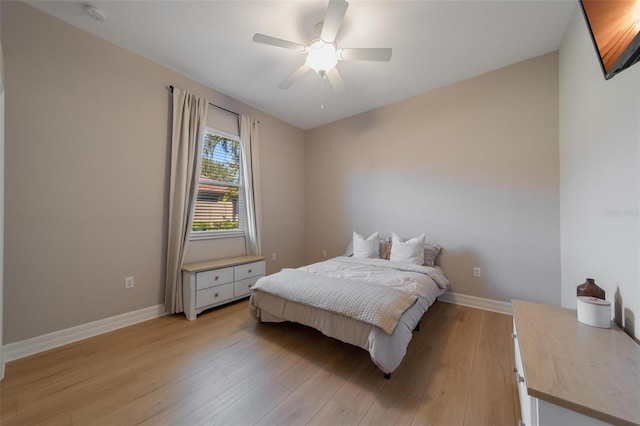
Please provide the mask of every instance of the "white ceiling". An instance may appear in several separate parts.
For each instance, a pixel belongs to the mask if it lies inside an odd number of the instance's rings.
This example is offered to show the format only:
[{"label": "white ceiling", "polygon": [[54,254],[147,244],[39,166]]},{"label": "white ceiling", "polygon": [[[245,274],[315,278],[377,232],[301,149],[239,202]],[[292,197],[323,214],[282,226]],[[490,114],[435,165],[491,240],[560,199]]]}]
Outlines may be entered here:
[{"label": "white ceiling", "polygon": [[[108,15],[105,22],[96,21],[84,13],[84,1],[26,1],[34,7],[182,74],[303,129],[308,129],[375,108],[558,49],[570,18],[578,3],[574,0],[515,0],[369,1],[351,0],[336,41],[339,47],[392,47],[393,55],[390,62],[340,62],[337,66],[345,85],[344,92],[336,93],[329,86],[323,89],[320,77],[310,72],[284,91],[276,86],[304,62],[304,53],[251,42],[255,32],[305,44],[313,38],[315,25],[323,20],[328,1],[134,1],[92,0],[87,2],[102,9]],[[323,99],[324,110],[319,109]]]}]

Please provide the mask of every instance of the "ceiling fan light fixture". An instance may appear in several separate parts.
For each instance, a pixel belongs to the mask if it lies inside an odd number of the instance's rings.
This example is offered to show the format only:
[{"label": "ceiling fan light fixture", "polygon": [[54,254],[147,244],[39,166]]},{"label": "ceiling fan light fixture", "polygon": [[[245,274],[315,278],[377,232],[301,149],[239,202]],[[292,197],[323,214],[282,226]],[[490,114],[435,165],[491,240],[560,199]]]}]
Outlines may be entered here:
[{"label": "ceiling fan light fixture", "polygon": [[306,60],[306,64],[318,74],[325,73],[335,67],[338,61],[338,57],[335,45],[332,43],[327,43],[320,39],[318,39],[309,46]]},{"label": "ceiling fan light fixture", "polygon": [[305,45],[258,33],[254,34],[253,41],[259,43],[306,53],[306,61],[277,87],[287,89],[297,79],[301,77],[311,69],[325,81],[338,91],[343,87],[343,83],[336,67],[338,61],[390,61],[392,52],[392,48],[346,48],[338,49],[335,40],[341,26],[349,3],[345,0],[328,0],[329,2],[324,21],[316,25],[316,36],[309,45]]}]

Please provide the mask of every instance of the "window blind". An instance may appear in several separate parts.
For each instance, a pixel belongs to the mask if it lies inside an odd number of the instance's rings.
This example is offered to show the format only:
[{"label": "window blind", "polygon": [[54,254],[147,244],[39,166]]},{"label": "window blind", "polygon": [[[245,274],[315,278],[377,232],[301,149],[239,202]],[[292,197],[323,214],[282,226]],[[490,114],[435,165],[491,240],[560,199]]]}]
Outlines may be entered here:
[{"label": "window blind", "polygon": [[237,234],[244,235],[244,226],[246,215],[246,209],[244,201],[244,193],[242,189],[241,146],[237,139],[216,133],[207,129],[204,135],[201,170],[193,225],[192,229],[195,234]]}]

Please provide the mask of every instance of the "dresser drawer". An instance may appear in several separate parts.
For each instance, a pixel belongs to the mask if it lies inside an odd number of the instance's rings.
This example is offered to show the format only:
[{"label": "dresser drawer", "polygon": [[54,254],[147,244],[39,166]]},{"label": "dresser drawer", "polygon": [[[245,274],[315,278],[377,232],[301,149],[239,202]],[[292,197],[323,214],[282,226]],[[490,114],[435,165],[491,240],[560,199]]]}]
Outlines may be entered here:
[{"label": "dresser drawer", "polygon": [[207,309],[225,304],[247,296],[252,292],[248,289],[257,279],[265,275],[265,258],[260,256],[238,256],[224,259],[219,259],[183,265],[182,270],[183,285],[182,290],[185,316],[191,321],[196,319],[198,314]]},{"label": "dresser drawer", "polygon": [[225,284],[208,288],[202,290],[198,290],[196,294],[196,308],[200,308],[218,303],[220,303],[233,298],[234,284],[232,283]]},{"label": "dresser drawer", "polygon": [[528,395],[527,386],[521,355],[515,321],[514,319],[513,335],[514,343],[515,367],[514,372],[517,385],[520,407],[521,424],[528,426],[538,426],[537,411],[537,399]]},{"label": "dresser drawer", "polygon": [[234,279],[234,267],[229,267],[227,268],[216,269],[208,271],[198,272],[196,276],[196,289],[199,290],[228,283],[232,283]]},{"label": "dresser drawer", "polygon": [[240,297],[245,295],[249,295],[251,292],[251,287],[262,277],[252,277],[246,279],[234,282],[234,297]]},{"label": "dresser drawer", "polygon": [[239,265],[234,267],[234,276],[236,281],[243,280],[252,277],[257,277],[264,275],[265,271],[265,265],[264,261],[255,262],[241,265]]}]

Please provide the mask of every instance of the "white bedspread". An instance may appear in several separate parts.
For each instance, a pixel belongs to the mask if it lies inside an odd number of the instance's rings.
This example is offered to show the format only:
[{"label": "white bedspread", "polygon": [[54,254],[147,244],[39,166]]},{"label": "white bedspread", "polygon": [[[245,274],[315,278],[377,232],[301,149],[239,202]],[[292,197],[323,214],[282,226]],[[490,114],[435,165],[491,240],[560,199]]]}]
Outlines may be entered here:
[{"label": "white bedspread", "polygon": [[428,294],[430,288],[434,283],[442,289],[446,289],[449,283],[440,268],[431,267],[391,261],[383,259],[367,259],[347,257],[338,257],[299,268],[301,270],[324,275],[335,278],[364,280],[373,283],[393,287],[411,294],[424,297]]},{"label": "white bedspread", "polygon": [[390,335],[395,328],[403,313],[415,303],[417,296],[393,287],[357,279],[337,279],[323,274],[311,272],[299,269],[284,269],[279,273],[265,277],[257,282],[252,289],[262,291],[288,300],[335,313],[379,327]]},{"label": "white bedspread", "polygon": [[378,327],[331,312],[311,307],[263,292],[258,289],[254,291],[250,301],[250,310],[254,316],[264,322],[294,321],[318,329],[324,334],[368,350],[374,363],[385,373],[390,373],[398,367],[405,354],[414,329],[428,308],[447,288],[448,282],[441,269],[400,263],[377,259],[357,259],[346,257],[339,257],[300,268],[308,272],[338,279],[362,280],[393,287],[418,297],[416,303],[404,313],[392,334],[387,334]]}]

